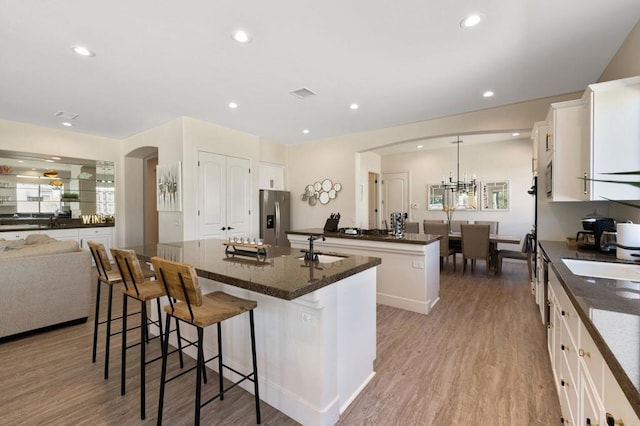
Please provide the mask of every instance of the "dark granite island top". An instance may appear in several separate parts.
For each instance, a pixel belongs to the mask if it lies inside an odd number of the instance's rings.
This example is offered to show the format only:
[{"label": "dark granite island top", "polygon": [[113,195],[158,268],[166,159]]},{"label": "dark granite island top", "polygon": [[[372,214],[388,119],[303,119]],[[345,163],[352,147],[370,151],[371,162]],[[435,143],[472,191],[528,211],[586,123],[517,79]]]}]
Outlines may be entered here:
[{"label": "dark granite island top", "polygon": [[381,233],[352,235],[340,232],[328,232],[318,228],[312,228],[308,229],[288,231],[287,234],[298,235],[322,235],[333,238],[341,238],[355,240],[361,240],[385,242],[399,243],[421,245],[425,245],[430,244],[441,239],[441,235],[407,233],[400,237],[393,235]]},{"label": "dark granite island top", "polygon": [[[640,323],[640,295],[638,287],[628,289],[624,286],[627,282],[616,280],[574,275],[561,259],[573,259],[597,261],[631,263],[618,260],[613,256],[591,251],[568,249],[565,242],[540,241],[540,245],[546,258],[551,262],[551,266],[556,273],[571,302],[576,309],[586,328],[620,386],[627,397],[636,413],[640,416],[640,345],[638,337],[619,332],[621,327],[620,321]],[[598,311],[601,315],[594,315]]]},{"label": "dark granite island top", "polygon": [[292,300],[334,283],[380,264],[382,260],[374,257],[350,255],[341,260],[330,263],[305,264],[304,260],[299,259],[304,255],[299,250],[286,247],[268,246],[266,258],[258,259],[246,256],[227,256],[222,239],[207,239],[191,241],[166,243],[133,247],[140,259],[148,261],[153,255],[190,264],[196,268],[198,276],[285,300]]}]

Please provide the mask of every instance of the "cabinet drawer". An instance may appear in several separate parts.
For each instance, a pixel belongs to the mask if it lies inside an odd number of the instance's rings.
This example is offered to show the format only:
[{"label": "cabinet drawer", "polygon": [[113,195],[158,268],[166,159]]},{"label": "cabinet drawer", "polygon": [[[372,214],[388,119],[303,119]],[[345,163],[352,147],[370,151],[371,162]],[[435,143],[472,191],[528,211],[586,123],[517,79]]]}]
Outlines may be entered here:
[{"label": "cabinet drawer", "polygon": [[79,228],[78,233],[80,238],[89,238],[93,236],[99,235],[104,236],[111,236],[113,227],[96,227],[94,228]]},{"label": "cabinet drawer", "polygon": [[576,310],[569,299],[565,291],[561,287],[556,293],[556,297],[560,313],[560,316],[567,326],[568,331],[575,342],[578,342],[580,322],[581,322]]},{"label": "cabinet drawer", "polygon": [[603,395],[604,359],[584,325],[580,322],[580,340],[578,352],[581,361],[586,371],[586,374],[592,382],[597,395]]}]

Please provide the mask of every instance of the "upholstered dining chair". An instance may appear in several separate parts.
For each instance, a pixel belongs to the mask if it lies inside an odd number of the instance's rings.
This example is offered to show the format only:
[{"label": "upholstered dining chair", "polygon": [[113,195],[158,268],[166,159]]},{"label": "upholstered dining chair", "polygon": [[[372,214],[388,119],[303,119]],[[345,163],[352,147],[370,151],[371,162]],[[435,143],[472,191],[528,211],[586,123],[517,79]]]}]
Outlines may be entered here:
[{"label": "upholstered dining chair", "polygon": [[496,274],[500,275],[502,271],[502,262],[504,258],[519,260],[523,260],[527,262],[530,281],[533,277],[533,272],[532,259],[535,246],[535,239],[532,233],[527,233],[523,241],[522,247],[520,251],[512,250],[498,250],[497,257]]},{"label": "upholstered dining chair", "polygon": [[419,223],[417,222],[405,222],[405,232],[408,233],[419,233]]},{"label": "upholstered dining chair", "polygon": [[469,224],[469,221],[467,220],[452,220],[451,223],[451,232],[461,232],[461,225],[464,224]]},{"label": "upholstered dining chair", "polygon": [[424,223],[425,234],[441,235],[442,237],[440,240],[440,266],[442,270],[444,264],[444,269],[448,271],[448,266],[449,256],[453,256],[454,273],[456,270],[456,251],[452,248],[449,247],[448,225],[445,223],[442,222],[438,223]]},{"label": "upholstered dining chair", "polygon": [[430,233],[426,231],[426,226],[429,224],[436,224],[447,223],[443,220],[423,220],[423,229],[425,234],[426,234]]},{"label": "upholstered dining chair", "polygon": [[473,272],[475,265],[477,259],[486,260],[486,270],[487,276],[489,276],[490,264],[490,246],[489,225],[471,224],[462,224],[461,227],[462,252],[463,258],[463,275],[466,271],[467,259],[471,260],[471,266]]},{"label": "upholstered dining chair", "polygon": [[498,234],[499,232],[499,221],[476,221],[472,222],[475,224],[479,224],[490,225],[490,234]]}]

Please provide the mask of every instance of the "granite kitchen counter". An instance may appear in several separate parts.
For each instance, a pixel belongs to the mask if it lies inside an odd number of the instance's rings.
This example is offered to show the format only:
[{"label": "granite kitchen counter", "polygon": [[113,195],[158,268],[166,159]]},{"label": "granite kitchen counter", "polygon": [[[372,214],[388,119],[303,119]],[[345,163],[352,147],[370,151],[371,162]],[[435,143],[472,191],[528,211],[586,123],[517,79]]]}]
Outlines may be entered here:
[{"label": "granite kitchen counter", "polygon": [[343,259],[329,263],[309,263],[300,258],[304,255],[297,249],[274,246],[266,248],[266,258],[259,258],[237,255],[233,256],[225,254],[225,247],[222,240],[216,239],[201,240],[158,244],[132,247],[140,258],[148,262],[152,256],[157,256],[193,265],[196,269],[198,276],[285,300],[292,300],[334,283],[380,264],[380,258],[352,255],[346,255]]},{"label": "granite kitchen counter", "polygon": [[353,235],[340,232],[328,232],[318,228],[312,228],[308,229],[287,231],[287,234],[298,235],[324,235],[325,237],[351,239],[355,239],[373,241],[399,243],[421,245],[425,245],[430,244],[441,239],[440,235],[412,233],[406,233],[402,236],[397,236],[383,233],[375,234],[363,234]]},{"label": "granite kitchen counter", "polygon": [[541,241],[539,244],[545,256],[550,262],[569,298],[577,311],[594,342],[602,354],[604,359],[635,411],[640,416],[640,337],[637,332],[630,334],[622,331],[627,324],[635,324],[635,331],[640,323],[640,282],[580,276],[573,274],[562,261],[562,258],[595,261],[633,263],[617,260],[614,256],[592,251],[569,249],[564,242]]}]

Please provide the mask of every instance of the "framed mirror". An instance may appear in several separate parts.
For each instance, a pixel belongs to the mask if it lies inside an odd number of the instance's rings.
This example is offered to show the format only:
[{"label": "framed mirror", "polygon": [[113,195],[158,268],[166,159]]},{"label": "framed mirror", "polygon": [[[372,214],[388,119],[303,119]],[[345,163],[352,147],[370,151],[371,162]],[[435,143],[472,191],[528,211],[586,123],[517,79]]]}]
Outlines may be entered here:
[{"label": "framed mirror", "polygon": [[481,182],[481,188],[482,196],[481,209],[487,211],[505,211],[509,210],[509,181],[493,181],[491,182]]},{"label": "framed mirror", "polygon": [[471,192],[455,192],[451,193],[453,200],[452,204],[455,205],[456,210],[477,211],[478,209],[478,190]]},{"label": "framed mirror", "polygon": [[428,185],[427,204],[427,210],[442,210],[444,205],[446,201],[446,190],[443,185]]}]

